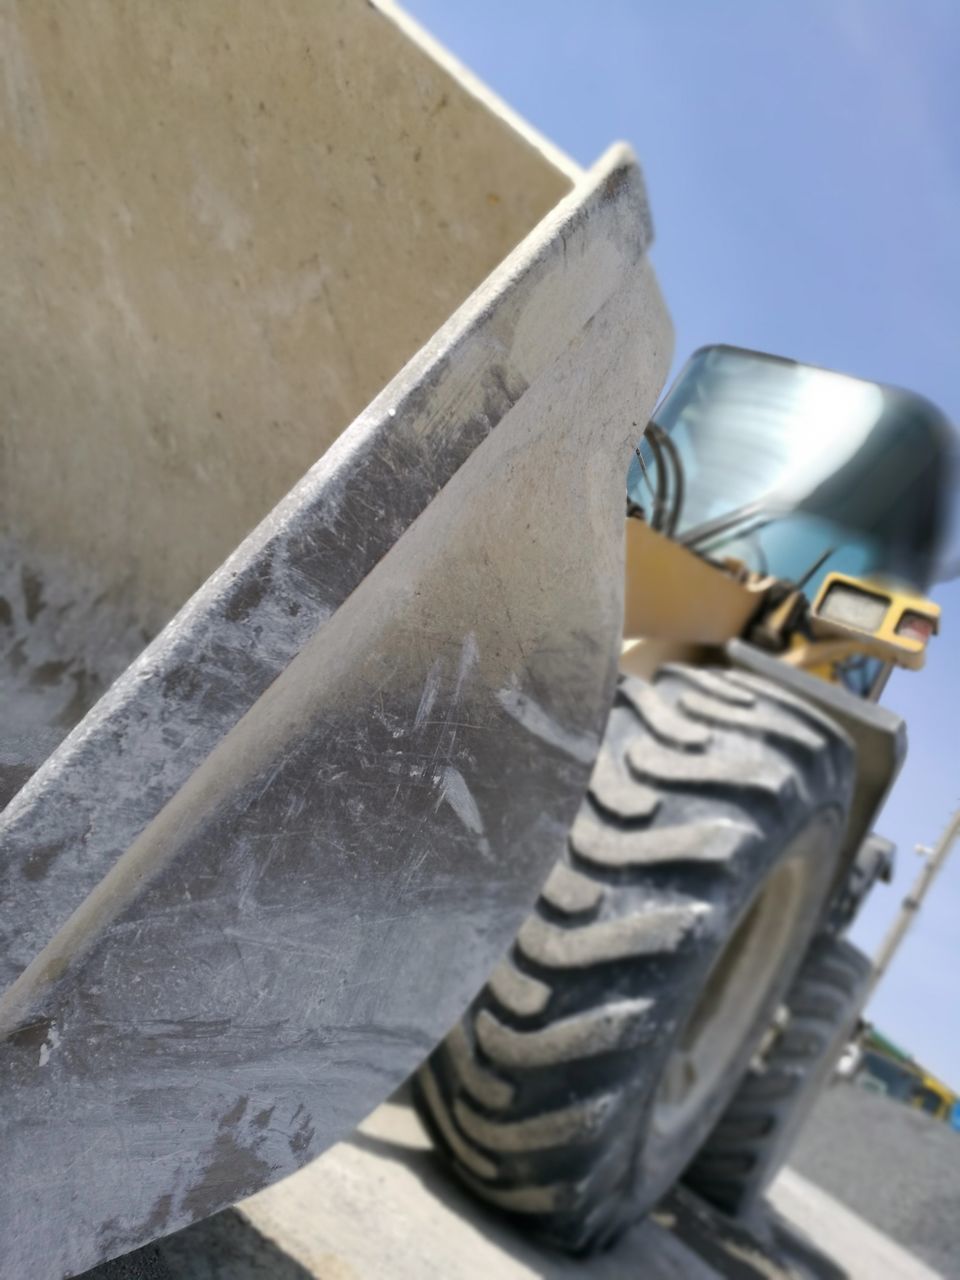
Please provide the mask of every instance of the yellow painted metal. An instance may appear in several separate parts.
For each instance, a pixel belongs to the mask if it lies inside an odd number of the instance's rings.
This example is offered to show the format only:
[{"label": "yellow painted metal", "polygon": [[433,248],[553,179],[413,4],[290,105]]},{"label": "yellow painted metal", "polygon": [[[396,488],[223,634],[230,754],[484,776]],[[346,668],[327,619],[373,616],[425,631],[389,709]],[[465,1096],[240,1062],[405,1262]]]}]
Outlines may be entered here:
[{"label": "yellow painted metal", "polygon": [[[940,607],[929,599],[894,584],[837,573],[827,575],[811,608],[810,617],[815,644],[805,646],[806,653],[795,651],[788,660],[807,669],[819,663],[836,661],[853,653],[860,653],[890,661],[912,670],[919,670],[924,666],[926,642],[897,632],[906,614],[916,614],[932,623],[934,634],[939,630]],[[832,589],[844,586],[886,605],[880,626],[870,631],[822,615],[822,609]],[[851,647],[844,653],[828,651],[831,645],[841,647],[845,641]]]},{"label": "yellow painted metal", "polygon": [[912,1107],[926,1112],[941,1120],[948,1120],[953,1109],[960,1097],[955,1091],[934,1076],[921,1070],[919,1081],[910,1096],[909,1103]]},{"label": "yellow painted metal", "polygon": [[[664,661],[706,662],[727,640],[746,635],[765,602],[774,579],[760,577],[733,563],[716,564],[657,532],[642,520],[629,517],[626,523],[626,575],[624,641],[621,670],[647,677]],[[924,665],[925,642],[896,632],[908,613],[930,620],[935,633],[939,626],[940,608],[928,599],[894,584],[834,573],[827,575],[810,611],[812,637],[794,635],[782,657],[785,662],[828,681],[838,681],[838,663],[862,654],[916,670]],[[831,589],[840,585],[884,604],[883,620],[874,632],[823,616],[820,610]],[[790,595],[763,622],[767,630],[776,632],[787,624],[797,597]]]},{"label": "yellow painted metal", "polygon": [[807,671],[808,673],[833,682],[839,679],[836,669],[837,664],[850,658],[863,654],[864,648],[859,639],[831,639],[808,641],[798,635],[791,638],[791,646],[781,657],[787,664]]},{"label": "yellow painted metal", "polygon": [[691,666],[704,666],[720,660],[721,650],[717,647],[687,644],[681,641],[666,639],[641,639],[625,641],[620,657],[619,668],[622,674],[631,675],[650,681],[664,664],[681,662]]},{"label": "yellow painted metal", "polygon": [[645,640],[675,641],[685,645],[718,646],[743,634],[761,606],[772,581],[745,574],[742,579],[650,528],[644,521],[629,517],[626,522],[626,579],[624,637],[626,641]]}]

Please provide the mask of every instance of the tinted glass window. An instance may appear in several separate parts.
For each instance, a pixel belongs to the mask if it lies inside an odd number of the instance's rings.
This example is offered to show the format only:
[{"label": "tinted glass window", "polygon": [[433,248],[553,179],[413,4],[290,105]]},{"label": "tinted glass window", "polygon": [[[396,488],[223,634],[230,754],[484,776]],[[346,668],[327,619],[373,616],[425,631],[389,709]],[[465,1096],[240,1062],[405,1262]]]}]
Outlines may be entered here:
[{"label": "tinted glass window", "polygon": [[[918,397],[836,373],[731,348],[715,347],[698,352],[689,362],[653,418],[675,444],[682,471],[682,494],[675,534],[708,555],[734,555],[758,571],[797,581],[825,556],[805,585],[811,596],[828,571],[892,576],[924,588],[931,577],[947,503],[949,476],[945,461],[953,439],[945,421],[934,407]],[[629,471],[629,496],[648,511],[657,482],[657,450],[645,439]]]}]

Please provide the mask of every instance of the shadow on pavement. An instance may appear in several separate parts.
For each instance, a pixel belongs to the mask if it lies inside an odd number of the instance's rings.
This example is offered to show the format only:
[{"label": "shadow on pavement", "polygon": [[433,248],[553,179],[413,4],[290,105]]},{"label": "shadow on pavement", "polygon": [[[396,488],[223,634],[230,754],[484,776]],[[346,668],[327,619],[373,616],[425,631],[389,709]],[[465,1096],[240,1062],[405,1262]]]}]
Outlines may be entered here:
[{"label": "shadow on pavement", "polygon": [[263,1235],[236,1210],[229,1209],[188,1227],[160,1241],[96,1267],[83,1274],[78,1280],[315,1280],[315,1276]]},{"label": "shadow on pavement", "polygon": [[761,1218],[748,1225],[726,1217],[683,1188],[675,1188],[654,1213],[654,1220],[670,1230],[689,1248],[721,1276],[734,1280],[769,1280],[780,1277],[801,1280],[848,1280],[848,1273],[815,1247],[812,1242],[800,1236],[781,1219],[765,1209]]},{"label": "shadow on pavement", "polygon": [[[484,1276],[533,1277],[549,1280],[705,1280],[849,1280],[846,1273],[772,1211],[749,1226],[730,1220],[684,1189],[673,1190],[651,1218],[630,1229],[609,1252],[581,1260],[536,1245],[505,1216],[484,1207],[445,1173],[405,1099],[396,1097],[348,1140],[292,1178],[277,1202],[268,1191],[237,1209],[226,1210],[156,1243],[85,1273],[83,1280],[314,1280],[319,1275],[378,1276],[411,1276],[426,1262],[424,1274],[441,1275],[445,1266],[465,1278],[483,1255]],[[310,1245],[300,1257],[321,1267],[303,1266],[282,1247],[288,1235]],[[278,1216],[263,1208],[264,1197],[287,1207]],[[373,1234],[383,1241],[373,1252],[362,1247]]]},{"label": "shadow on pavement", "polygon": [[[429,1194],[455,1212],[470,1219],[515,1259],[521,1260],[545,1278],[566,1275],[599,1276],[599,1268],[611,1276],[620,1274],[628,1252],[634,1263],[640,1263],[643,1246],[637,1236],[648,1235],[657,1228],[672,1235],[718,1276],[730,1280],[848,1280],[848,1273],[791,1228],[777,1215],[769,1211],[759,1223],[748,1226],[726,1217],[681,1187],[673,1191],[658,1208],[648,1223],[640,1224],[610,1253],[584,1261],[533,1246],[506,1218],[481,1206],[448,1176],[431,1150],[413,1141],[409,1143],[358,1131],[350,1138],[350,1144],[381,1159],[393,1160],[418,1177]],[[401,1105],[407,1100],[395,1098]]]}]

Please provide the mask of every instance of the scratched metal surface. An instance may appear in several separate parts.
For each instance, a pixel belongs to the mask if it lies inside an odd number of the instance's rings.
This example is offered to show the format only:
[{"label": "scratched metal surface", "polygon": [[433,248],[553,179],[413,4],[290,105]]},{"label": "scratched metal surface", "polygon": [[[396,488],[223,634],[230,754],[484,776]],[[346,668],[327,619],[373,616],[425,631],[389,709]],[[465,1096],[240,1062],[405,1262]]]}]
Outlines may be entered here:
[{"label": "scratched metal surface", "polygon": [[649,222],[641,179],[628,151],[612,151],[464,305],[129,668],[6,808],[1,821],[7,990],[0,1001],[0,1110],[5,1178],[0,1186],[0,1277],[41,1280],[79,1271],[210,1213],[292,1171],[346,1133],[403,1078],[456,1018],[518,926],[560,845],[586,783],[613,685],[622,603],[623,481],[631,443],[658,396],[670,359],[670,325],[646,258]]}]

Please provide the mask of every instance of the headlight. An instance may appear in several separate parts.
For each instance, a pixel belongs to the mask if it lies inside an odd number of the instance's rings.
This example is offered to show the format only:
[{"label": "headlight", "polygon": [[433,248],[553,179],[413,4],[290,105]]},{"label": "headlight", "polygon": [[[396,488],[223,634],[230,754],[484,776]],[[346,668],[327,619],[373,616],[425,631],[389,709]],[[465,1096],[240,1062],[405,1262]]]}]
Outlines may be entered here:
[{"label": "headlight", "polygon": [[896,634],[925,643],[937,632],[937,626],[935,618],[912,611],[907,611],[902,616],[896,628]]},{"label": "headlight", "polygon": [[827,620],[874,634],[881,628],[891,603],[890,598],[860,589],[843,582],[834,582],[817,608],[819,616]]}]

